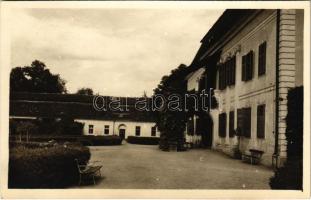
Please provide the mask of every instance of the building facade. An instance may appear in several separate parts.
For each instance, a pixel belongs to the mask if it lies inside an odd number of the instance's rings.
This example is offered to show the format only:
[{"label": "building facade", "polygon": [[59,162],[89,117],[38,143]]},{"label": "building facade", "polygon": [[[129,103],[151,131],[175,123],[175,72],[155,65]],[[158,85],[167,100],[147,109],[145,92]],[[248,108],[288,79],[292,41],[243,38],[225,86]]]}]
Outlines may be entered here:
[{"label": "building facade", "polygon": [[129,136],[146,137],[160,137],[160,134],[156,127],[154,122],[134,121],[118,119],[117,120],[113,120],[79,119],[75,119],[75,121],[79,122],[84,124],[83,133],[85,135],[103,136],[114,135],[118,135],[122,138],[125,139]]},{"label": "building facade", "polygon": [[[82,134],[87,135],[102,136],[117,135],[126,140],[128,136],[147,137],[161,137],[151,112],[135,110],[135,102],[142,99],[140,98],[119,98],[121,104],[120,109],[124,111],[101,110],[95,109],[93,103],[95,96],[68,94],[54,94],[32,93],[12,93],[10,96],[10,119],[21,120],[53,119],[58,120],[64,117],[69,117],[83,124],[83,129]],[[104,97],[108,102],[117,99],[114,97]]]},{"label": "building facade", "polygon": [[212,147],[232,156],[237,149],[243,154],[248,154],[250,149],[255,149],[264,152],[262,158],[262,164],[270,166],[283,163],[286,159],[286,140],[285,136],[286,126],[285,120],[287,113],[287,97],[288,89],[303,85],[303,10],[226,10],[202,40],[202,44],[193,62],[190,67],[199,66],[206,69],[209,81],[206,85],[206,89],[213,88],[215,96],[218,102],[218,107],[211,110],[210,114],[213,120],[213,140]]}]

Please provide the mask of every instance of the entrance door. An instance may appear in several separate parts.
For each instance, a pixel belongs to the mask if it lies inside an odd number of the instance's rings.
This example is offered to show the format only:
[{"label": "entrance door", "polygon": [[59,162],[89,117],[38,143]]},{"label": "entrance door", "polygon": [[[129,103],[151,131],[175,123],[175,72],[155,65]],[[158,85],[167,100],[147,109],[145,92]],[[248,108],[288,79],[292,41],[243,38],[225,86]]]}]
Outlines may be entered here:
[{"label": "entrance door", "polygon": [[125,138],[125,129],[121,128],[120,130],[119,128],[119,135],[122,140],[126,139]]}]

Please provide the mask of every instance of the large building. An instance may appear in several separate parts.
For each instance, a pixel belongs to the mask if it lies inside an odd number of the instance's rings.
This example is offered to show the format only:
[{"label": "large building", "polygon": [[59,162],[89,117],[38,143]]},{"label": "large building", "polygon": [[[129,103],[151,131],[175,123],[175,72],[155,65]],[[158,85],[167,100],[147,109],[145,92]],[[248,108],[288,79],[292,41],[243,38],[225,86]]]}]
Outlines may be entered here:
[{"label": "large building", "polygon": [[103,97],[98,99],[106,99],[109,104],[114,98],[116,102],[120,100],[121,110],[100,110],[94,106],[94,100],[96,96],[65,94],[54,94],[32,93],[12,93],[10,96],[10,119],[24,120],[41,119],[58,119],[65,115],[72,117],[75,121],[83,123],[83,135],[90,135],[99,136],[118,135],[125,140],[128,136],[149,137],[159,137],[160,133],[157,129],[152,113],[135,109],[135,103],[142,99],[140,98],[123,98]]},{"label": "large building", "polygon": [[[237,148],[243,153],[247,153],[251,148],[264,152],[262,158],[262,164],[270,166],[276,164],[282,164],[286,159],[286,139],[285,135],[286,127],[285,119],[287,114],[287,94],[289,89],[303,85],[303,30],[304,14],[303,10],[282,10],[240,9],[238,10],[226,10],[201,41],[201,46],[190,67],[196,68],[202,68],[206,70],[205,79],[206,77],[205,90],[214,89],[214,94],[218,102],[218,107],[211,110],[210,114],[213,120],[212,134],[209,134],[213,148],[232,155]],[[197,74],[193,73],[187,80],[190,85],[193,78],[198,75],[200,69]]]}]

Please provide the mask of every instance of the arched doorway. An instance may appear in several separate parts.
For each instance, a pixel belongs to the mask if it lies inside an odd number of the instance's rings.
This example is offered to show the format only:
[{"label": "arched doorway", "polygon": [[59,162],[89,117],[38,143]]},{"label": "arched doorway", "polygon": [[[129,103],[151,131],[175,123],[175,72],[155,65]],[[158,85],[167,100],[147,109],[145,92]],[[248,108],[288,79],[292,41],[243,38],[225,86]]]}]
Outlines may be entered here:
[{"label": "arched doorway", "polygon": [[197,120],[197,131],[202,138],[202,144],[204,147],[211,148],[213,139],[213,121],[210,115],[211,114],[205,113],[201,115],[200,115],[198,119]]},{"label": "arched doorway", "polygon": [[120,124],[118,127],[118,132],[121,139],[125,139],[126,135],[126,125],[124,124]]}]

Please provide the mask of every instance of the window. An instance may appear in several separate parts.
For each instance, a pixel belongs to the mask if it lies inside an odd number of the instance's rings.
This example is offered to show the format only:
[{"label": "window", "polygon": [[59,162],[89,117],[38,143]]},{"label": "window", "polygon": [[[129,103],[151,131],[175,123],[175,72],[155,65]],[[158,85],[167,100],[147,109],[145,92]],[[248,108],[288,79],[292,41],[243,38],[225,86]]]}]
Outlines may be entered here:
[{"label": "window", "polygon": [[136,136],[140,136],[141,131],[141,127],[140,126],[136,126],[135,133]]},{"label": "window", "polygon": [[265,105],[258,105],[257,108],[257,138],[265,138]]},{"label": "window", "polygon": [[221,137],[225,138],[226,136],[226,113],[221,113],[223,114],[219,114],[219,137]]},{"label": "window", "polygon": [[156,126],[152,126],[154,127],[151,127],[151,136],[156,136]]},{"label": "window", "polygon": [[249,138],[251,137],[251,108],[250,107],[246,108],[238,109],[237,114],[237,120],[238,128],[237,135],[242,136]]},{"label": "window", "polygon": [[109,125],[105,125],[104,128],[104,134],[109,134]]},{"label": "window", "polygon": [[253,51],[250,51],[249,53],[243,56],[242,57],[242,81],[248,81],[252,79],[253,77],[253,59],[254,55]]},{"label": "window", "polygon": [[263,42],[263,43],[259,45],[259,49],[258,62],[258,76],[264,75],[266,71],[266,42]]},{"label": "window", "polygon": [[234,111],[230,111],[229,114],[229,137],[234,137],[235,133],[234,126]]},{"label": "window", "polygon": [[89,134],[93,134],[94,132],[94,126],[93,125],[89,125]]},{"label": "window", "polygon": [[235,84],[236,64],[236,58],[235,56],[231,58],[224,63],[219,66],[219,89],[222,90],[226,88],[228,86],[234,85]]}]

